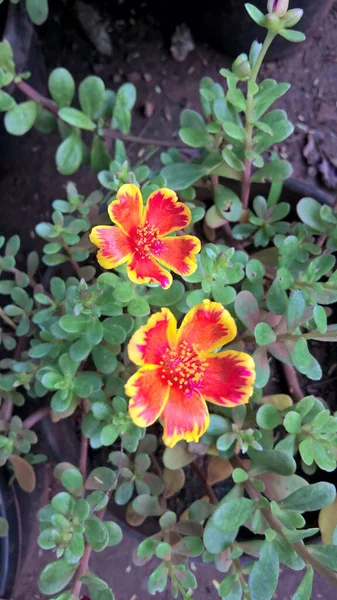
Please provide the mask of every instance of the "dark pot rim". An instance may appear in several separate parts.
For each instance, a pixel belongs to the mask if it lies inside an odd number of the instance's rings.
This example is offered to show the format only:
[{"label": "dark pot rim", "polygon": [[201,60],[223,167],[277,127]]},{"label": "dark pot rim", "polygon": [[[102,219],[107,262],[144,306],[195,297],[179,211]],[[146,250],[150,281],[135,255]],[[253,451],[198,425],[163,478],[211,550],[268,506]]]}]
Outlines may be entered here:
[{"label": "dark pot rim", "polygon": [[0,598],[10,598],[16,582],[20,568],[21,562],[21,529],[22,531],[19,505],[14,486],[8,484],[8,480],[3,469],[0,472],[0,516],[6,518],[8,522],[9,528],[8,534],[4,537],[0,538]]}]

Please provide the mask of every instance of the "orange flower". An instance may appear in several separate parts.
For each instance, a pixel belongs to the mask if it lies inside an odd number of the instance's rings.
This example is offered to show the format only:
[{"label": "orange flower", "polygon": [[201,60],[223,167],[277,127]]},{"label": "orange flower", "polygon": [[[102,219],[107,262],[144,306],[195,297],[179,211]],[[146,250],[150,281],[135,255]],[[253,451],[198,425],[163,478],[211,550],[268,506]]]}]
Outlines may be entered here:
[{"label": "orange flower", "polygon": [[178,202],[176,193],[164,187],[150,194],[144,209],[141,193],[138,187],[133,184],[125,184],[119,189],[116,200],[109,205],[108,212],[111,219],[117,226],[97,226],[93,228],[89,236],[92,243],[99,247],[97,258],[100,265],[106,269],[112,269],[126,262],[128,275],[132,282],[140,284],[148,284],[159,283],[165,290],[172,284],[172,277],[165,267],[180,275],[191,275],[197,268],[196,254],[200,251],[200,240],[192,235],[186,235],[175,237],[166,237],[171,233],[180,230],[188,225],[191,220],[191,214],[189,209],[185,204]]},{"label": "orange flower", "polygon": [[197,441],[205,432],[209,424],[209,415],[206,401],[222,406],[231,407],[247,403],[252,393],[255,379],[255,368],[253,359],[246,353],[230,350],[216,353],[215,350],[235,339],[237,331],[235,321],[226,309],[219,303],[204,300],[202,304],[197,305],[186,314],[178,331],[176,320],[172,313],[166,308],[150,317],[146,325],[142,326],[131,338],[128,348],[130,360],[141,367],[127,382],[125,388],[126,394],[131,397],[129,405],[129,413],[134,423],[141,427],[148,427],[160,417],[164,428],[163,440],[167,446],[172,447],[180,440],[184,439],[188,442]]}]

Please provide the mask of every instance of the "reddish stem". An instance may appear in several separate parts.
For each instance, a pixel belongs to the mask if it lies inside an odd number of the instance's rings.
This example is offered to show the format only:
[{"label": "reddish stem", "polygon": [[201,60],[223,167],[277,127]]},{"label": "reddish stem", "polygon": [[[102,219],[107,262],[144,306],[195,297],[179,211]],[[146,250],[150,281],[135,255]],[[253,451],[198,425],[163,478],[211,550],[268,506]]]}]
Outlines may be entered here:
[{"label": "reddish stem", "polygon": [[79,568],[76,576],[76,580],[72,590],[72,596],[74,599],[78,599],[80,595],[82,584],[81,577],[85,575],[85,574],[88,569],[90,559],[92,550],[91,545],[87,544],[79,566]]},{"label": "reddish stem", "polygon": [[82,433],[81,437],[80,454],[79,464],[79,468],[84,480],[86,479],[87,466],[88,446],[88,438],[86,438]]},{"label": "reddish stem", "polygon": [[293,366],[283,363],[282,364],[283,371],[289,388],[290,395],[298,402],[304,397],[304,393],[301,388],[299,383],[297,374]]},{"label": "reddish stem", "polygon": [[33,413],[23,421],[23,428],[28,429],[32,428],[35,425],[41,420],[48,415],[50,415],[51,409],[48,407],[44,407],[39,409]]},{"label": "reddish stem", "polygon": [[49,99],[45,97],[38,92],[27,83],[25,81],[15,82],[16,87],[23,92],[26,96],[32,100],[41,104],[44,108],[48,110],[56,116],[58,116],[58,109],[56,105]]},{"label": "reddish stem", "polygon": [[213,505],[217,505],[218,504],[218,500],[212,488],[209,484],[205,475],[204,474],[195,462],[193,462],[192,464],[191,462],[191,467],[194,472],[200,480],[201,481],[210,500],[210,501]]}]

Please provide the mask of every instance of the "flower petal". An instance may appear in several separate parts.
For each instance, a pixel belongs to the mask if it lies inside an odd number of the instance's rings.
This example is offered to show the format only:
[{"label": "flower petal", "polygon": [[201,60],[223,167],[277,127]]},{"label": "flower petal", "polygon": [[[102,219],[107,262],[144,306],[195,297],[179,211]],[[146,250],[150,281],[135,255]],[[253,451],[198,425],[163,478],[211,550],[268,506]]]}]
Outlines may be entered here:
[{"label": "flower petal", "polygon": [[196,237],[188,235],[184,236],[178,236],[170,238],[165,238],[161,240],[162,244],[157,256],[159,262],[176,273],[180,275],[188,276],[195,272],[197,268],[196,254],[200,251],[201,247],[200,240]]},{"label": "flower petal", "polygon": [[149,319],[146,325],[142,326],[135,332],[130,341],[128,347],[128,354],[131,361],[138,365],[148,364],[153,365],[159,365],[163,355],[168,348],[174,344],[176,333],[176,319],[169,309],[163,307],[161,312],[155,313]]},{"label": "flower petal", "polygon": [[169,447],[173,447],[178,441],[183,439],[189,442],[197,442],[205,432],[209,425],[209,415],[207,406],[204,399],[198,394],[185,395],[187,393],[174,386],[170,390],[169,397],[161,416],[161,420],[164,428],[163,441]]},{"label": "flower petal", "polygon": [[91,242],[100,248],[97,254],[97,259],[102,268],[109,269],[115,268],[128,260],[131,256],[132,251],[131,250],[128,238],[117,226],[95,226],[92,230],[89,236]]},{"label": "flower petal", "polygon": [[234,406],[247,403],[253,392],[253,387],[255,379],[255,366],[254,361],[251,356],[242,352],[228,350],[221,352],[207,358],[207,369],[205,373],[202,390],[202,393],[207,401],[223,406]]},{"label": "flower petal", "polygon": [[186,227],[191,222],[191,213],[189,208],[183,203],[177,201],[177,196],[174,191],[166,188],[162,188],[150,194],[148,198],[143,218],[144,221],[159,229],[159,235],[163,236]]},{"label": "flower petal", "polygon": [[127,234],[132,234],[140,223],[142,218],[143,206],[142,198],[140,190],[135,184],[126,184],[121,186],[117,193],[116,200],[111,203],[108,207],[108,212],[111,220],[123,230]]},{"label": "flower petal", "polygon": [[172,283],[172,278],[171,274],[158,264],[157,261],[150,257],[140,257],[135,254],[133,255],[127,264],[127,270],[129,278],[133,283],[142,284],[150,284],[159,283],[164,290],[170,287]]},{"label": "flower petal", "polygon": [[230,342],[236,337],[237,329],[234,319],[226,309],[219,303],[209,301],[204,299],[203,303],[197,305],[188,312],[184,318],[178,332],[178,343],[186,342],[190,345],[195,345],[198,351],[210,351]]},{"label": "flower petal", "polygon": [[127,395],[131,397],[129,404],[129,413],[132,420],[138,427],[146,427],[154,423],[160,416],[167,402],[169,394],[169,387],[162,384],[158,374],[158,369],[154,367],[143,367],[136,372],[125,384],[125,391]]}]

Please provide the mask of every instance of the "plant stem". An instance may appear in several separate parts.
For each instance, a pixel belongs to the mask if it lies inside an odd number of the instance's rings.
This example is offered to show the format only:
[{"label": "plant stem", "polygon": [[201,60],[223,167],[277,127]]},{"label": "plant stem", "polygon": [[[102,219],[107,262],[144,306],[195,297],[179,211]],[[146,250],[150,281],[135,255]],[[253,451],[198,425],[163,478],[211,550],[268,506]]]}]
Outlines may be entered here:
[{"label": "plant stem", "polygon": [[[79,566],[74,584],[72,590],[72,596],[73,600],[78,600],[80,596],[82,585],[81,577],[84,576],[88,569],[92,550],[91,546],[87,544]],[[87,453],[84,448],[88,449],[88,439],[82,435],[81,441],[80,462],[80,469],[84,479],[86,475]],[[114,485],[109,488],[104,494],[109,498],[113,490],[117,485],[122,466],[123,446],[123,437],[121,437],[120,452],[120,458],[115,480]],[[97,518],[103,521],[107,506],[107,505],[97,512]],[[95,509],[95,505],[91,508],[90,515]],[[83,439],[83,437],[86,441],[86,445]]]},{"label": "plant stem", "polygon": [[23,422],[23,428],[28,429],[32,428],[35,425],[46,416],[50,415],[51,409],[48,407],[44,407],[39,409],[27,417]]},{"label": "plant stem", "polygon": [[127,142],[131,142],[142,145],[152,145],[170,148],[170,147],[174,147],[178,149],[186,151],[189,148],[180,143],[176,143],[173,139],[172,141],[167,140],[160,140],[153,138],[144,138],[140,136],[136,136],[129,134],[124,134],[116,130],[105,128],[103,130],[104,136],[105,138],[119,139]]},{"label": "plant stem", "polygon": [[6,324],[8,324],[12,329],[16,330],[17,326],[15,322],[4,312],[2,308],[0,308],[0,316]]},{"label": "plant stem", "polygon": [[296,371],[292,365],[284,364],[286,363],[281,363],[285,378],[287,382],[289,389],[290,394],[298,403],[305,395],[302,390],[299,383],[298,378]]},{"label": "plant stem", "polygon": [[209,498],[211,503],[214,505],[218,505],[218,500],[212,488],[207,481],[207,479],[198,466],[194,461],[192,464],[191,462],[191,467],[194,472],[202,483]]},{"label": "plant stem", "polygon": [[[178,143],[178,144],[173,141],[139,137],[130,134],[125,134],[109,128],[103,128],[103,133],[105,138],[119,139],[124,141],[147,145],[154,145],[168,148],[173,146],[179,149],[185,150],[190,149],[185,145]],[[42,105],[47,110],[59,118],[59,111],[56,105],[48,98],[47,98],[38,92],[27,83],[23,81],[15,82],[16,87],[24,93],[29,98]]]},{"label": "plant stem", "polygon": [[[302,542],[295,542],[291,543],[284,534],[284,527],[280,521],[274,516],[269,508],[264,508],[260,510],[271,528],[281,536],[291,545],[306,564],[310,564],[318,573],[327,579],[337,588],[337,574],[315,559],[306,548]],[[265,497],[261,493],[257,491],[252,483],[248,479],[244,484],[246,490],[251,499],[258,501]],[[237,456],[235,455],[229,459],[234,469],[235,468],[240,468],[246,470],[243,461]]]},{"label": "plant stem", "polygon": [[[245,116],[246,131],[245,148],[245,153],[252,149],[253,123],[253,93],[248,86],[247,95],[247,100]],[[243,208],[247,208],[250,194],[250,187],[251,171],[252,163],[245,155],[243,178],[242,177],[241,198]],[[276,34],[269,30],[261,49],[251,73],[250,80],[252,84],[256,83],[257,76],[265,56]]]}]

